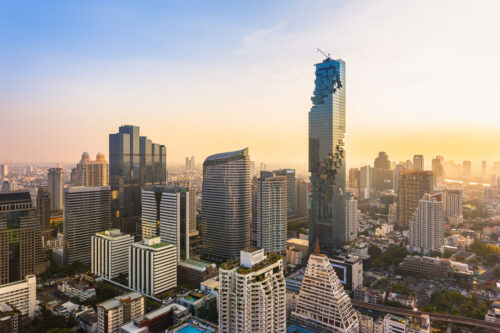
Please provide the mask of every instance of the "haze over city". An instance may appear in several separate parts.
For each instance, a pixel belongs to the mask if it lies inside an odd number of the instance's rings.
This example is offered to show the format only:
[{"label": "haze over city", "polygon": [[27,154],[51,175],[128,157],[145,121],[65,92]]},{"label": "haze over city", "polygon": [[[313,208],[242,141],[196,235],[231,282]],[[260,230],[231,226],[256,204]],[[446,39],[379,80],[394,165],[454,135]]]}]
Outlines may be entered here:
[{"label": "haze over city", "polygon": [[44,3],[4,2],[0,4],[0,69],[3,78],[0,82],[0,141],[14,143],[0,145],[0,161],[77,162],[82,151],[107,153],[108,134],[124,123],[138,125],[143,133],[167,146],[169,164],[183,163],[185,155],[194,155],[199,162],[212,153],[249,147],[252,160],[277,165],[292,165],[305,171],[307,158],[307,116],[314,87],[313,64],[322,61],[323,56],[315,50],[319,48],[347,61],[347,123],[346,140],[348,167],[372,162],[378,151],[386,151],[392,160],[405,160],[422,153],[428,162],[437,154],[456,161],[473,160],[473,168],[479,169],[479,161],[499,159],[500,138],[497,133],[499,102],[495,92],[500,71],[500,46],[494,42],[500,29],[500,3],[493,1],[334,1],[281,1],[249,3],[217,2],[204,5],[155,1],[147,4],[117,1],[105,2],[91,1],[48,6]]}]

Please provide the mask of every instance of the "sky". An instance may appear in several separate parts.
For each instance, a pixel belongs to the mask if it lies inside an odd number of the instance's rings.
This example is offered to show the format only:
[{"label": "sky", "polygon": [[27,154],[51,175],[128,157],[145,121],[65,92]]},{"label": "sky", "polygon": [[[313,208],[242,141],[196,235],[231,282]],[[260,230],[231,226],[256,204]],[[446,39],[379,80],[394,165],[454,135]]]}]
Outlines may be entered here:
[{"label": "sky", "polygon": [[194,155],[198,163],[211,154],[249,147],[252,161],[306,169],[307,153],[307,115],[310,109],[314,80],[314,64],[323,60],[318,48],[346,61],[347,124],[346,138],[348,167],[371,163],[379,151],[386,151],[391,160],[405,160],[422,153],[428,162],[436,155],[455,160],[500,160],[500,103],[498,96],[500,70],[498,34],[500,30],[500,1],[425,1],[384,0],[317,1],[6,1],[0,0],[0,161],[77,162],[83,152],[108,154],[108,134],[116,132],[120,124],[140,125],[141,134],[167,146],[168,163],[182,162],[185,156]]}]

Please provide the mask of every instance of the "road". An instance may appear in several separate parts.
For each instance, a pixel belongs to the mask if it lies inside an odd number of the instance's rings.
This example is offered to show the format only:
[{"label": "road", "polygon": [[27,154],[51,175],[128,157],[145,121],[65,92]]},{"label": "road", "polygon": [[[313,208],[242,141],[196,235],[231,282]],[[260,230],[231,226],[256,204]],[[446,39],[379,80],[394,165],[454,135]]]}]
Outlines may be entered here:
[{"label": "road", "polygon": [[411,316],[415,317],[419,316],[423,314],[428,314],[431,321],[435,321],[456,324],[460,324],[482,328],[486,329],[490,332],[500,332],[500,325],[487,322],[483,320],[474,319],[443,314],[431,313],[418,311],[414,311],[410,310],[387,306],[378,304],[367,303],[354,300],[351,300],[354,306],[377,311],[390,313],[398,315],[407,316]]}]

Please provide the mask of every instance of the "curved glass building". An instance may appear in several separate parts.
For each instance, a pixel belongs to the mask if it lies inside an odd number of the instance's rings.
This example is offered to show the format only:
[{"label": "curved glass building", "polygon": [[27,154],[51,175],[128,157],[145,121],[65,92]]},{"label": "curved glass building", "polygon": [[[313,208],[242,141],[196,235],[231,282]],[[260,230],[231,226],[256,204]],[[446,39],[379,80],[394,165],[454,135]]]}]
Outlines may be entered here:
[{"label": "curved glass building", "polygon": [[310,212],[310,247],[312,249],[317,235],[321,246],[325,250],[344,245],[346,229],[344,195],[346,186],[346,153],[344,147],[344,138],[346,129],[345,110],[345,62],[341,60],[333,60],[329,57],[322,62],[316,65],[316,74],[314,94],[311,98],[313,105],[309,113],[309,170],[311,174],[311,191],[312,196]]},{"label": "curved glass building", "polygon": [[239,258],[240,251],[250,246],[251,210],[250,171],[250,160],[247,148],[238,151],[216,154],[208,157],[203,164],[202,211],[202,225],[203,253],[205,257],[217,261],[221,261],[231,258]]}]

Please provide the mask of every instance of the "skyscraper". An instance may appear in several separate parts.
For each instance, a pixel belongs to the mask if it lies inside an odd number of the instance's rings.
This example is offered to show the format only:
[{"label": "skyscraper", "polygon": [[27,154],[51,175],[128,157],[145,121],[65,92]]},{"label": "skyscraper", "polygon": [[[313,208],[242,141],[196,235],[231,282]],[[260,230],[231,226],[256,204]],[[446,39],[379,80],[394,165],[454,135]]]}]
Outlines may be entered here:
[{"label": "skyscraper", "polygon": [[64,218],[63,231],[64,237],[63,260],[65,265],[78,261],[82,262],[88,265],[91,265],[91,238],[97,233],[110,229],[111,225],[110,218],[110,202],[111,198],[109,185],[100,187],[79,187],[65,188],[64,195]]},{"label": "skyscraper", "polygon": [[41,232],[44,242],[50,239],[51,228],[50,227],[50,195],[47,187],[43,186],[39,186],[37,194],[37,204],[36,211],[37,209],[37,214],[40,218],[40,224]]},{"label": "skyscraper", "polygon": [[62,168],[51,168],[48,172],[48,190],[50,194],[50,206],[51,210],[63,210],[63,198],[64,178],[64,174]]},{"label": "skyscraper", "polygon": [[254,204],[256,206],[254,220],[256,247],[264,249],[266,253],[275,252],[282,253],[286,250],[287,228],[287,206],[288,202],[287,197],[288,192],[287,188],[289,181],[286,176],[275,176],[270,172],[261,172],[261,177],[255,181],[256,190]]},{"label": "skyscraper", "polygon": [[434,185],[435,187],[440,186],[445,184],[445,175],[444,162],[444,158],[440,156],[435,156],[437,157],[432,160],[432,169],[434,180]]},{"label": "skyscraper", "polygon": [[393,188],[393,173],[391,169],[391,163],[389,160],[388,155],[384,152],[379,152],[378,157],[374,161],[374,178],[375,192],[379,193]]},{"label": "skyscraper", "polygon": [[419,203],[419,201],[425,193],[431,193],[433,180],[431,171],[402,170],[399,177],[398,196],[398,220],[396,226],[399,230],[404,230],[408,229],[412,216],[416,209]]},{"label": "skyscraper", "polygon": [[463,214],[462,209],[463,202],[462,195],[462,190],[445,190],[444,193],[444,212],[446,221],[449,217],[460,216]]},{"label": "skyscraper", "polygon": [[173,244],[176,246],[177,250],[178,261],[190,258],[190,236],[197,230],[192,228],[196,223],[195,209],[196,201],[195,195],[189,188],[179,187],[159,187],[155,188],[147,188],[142,191],[142,233],[143,239],[156,236],[160,236],[162,242]]},{"label": "skyscraper", "polygon": [[358,233],[357,206],[357,201],[351,193],[347,192],[345,201],[346,201],[345,205],[346,229],[346,241],[350,241],[356,238]]},{"label": "skyscraper", "polygon": [[250,167],[250,160],[247,148],[237,151],[218,154],[207,157],[203,165],[202,208],[202,218],[203,252],[206,257],[218,261],[233,258],[239,258],[240,250],[247,248],[250,244],[251,214]]},{"label": "skyscraper", "polygon": [[444,227],[443,204],[443,196],[442,192],[437,194],[424,194],[418,205],[410,223],[409,234],[409,244],[411,251],[417,251],[423,254],[429,254],[435,251],[443,252],[444,242]]},{"label": "skyscraper", "polygon": [[219,333],[240,333],[255,332],[286,333],[286,285],[283,270],[283,262],[281,258],[274,254],[266,256],[263,249],[251,251],[241,251],[241,263],[223,263],[220,268],[219,277],[220,288],[218,297],[219,327]]},{"label": "skyscraper", "polygon": [[7,177],[8,175],[8,165],[6,164],[2,164],[0,167],[0,181]]},{"label": "skyscraper", "polygon": [[40,217],[36,215],[29,192],[22,191],[18,192],[0,192],[0,285],[24,279],[27,275],[43,273],[45,266],[45,261],[43,255],[40,221]]},{"label": "skyscraper", "polygon": [[359,322],[350,300],[336,274],[334,269],[327,256],[321,254],[317,242],[313,253],[311,253],[306,269],[295,311],[291,313],[291,320],[298,323],[302,326],[317,331],[325,332],[348,333],[354,333],[359,331]]},{"label": "skyscraper", "polygon": [[295,169],[282,169],[278,170],[275,170],[274,173],[277,176],[283,176],[287,178],[287,218],[292,218],[296,217],[295,204],[295,195],[296,197],[295,188]]},{"label": "skyscraper", "polygon": [[463,179],[466,180],[470,180],[471,178],[471,161],[463,161],[463,170],[462,168],[463,175]]},{"label": "skyscraper", "polygon": [[422,155],[414,155],[413,160],[413,169],[417,171],[423,171],[424,169],[424,156]]},{"label": "skyscraper", "polygon": [[309,238],[310,244],[314,244],[315,235],[319,235],[322,246],[329,249],[338,246],[342,246],[345,242],[345,225],[344,196],[346,185],[346,153],[344,149],[344,138],[346,129],[345,114],[345,89],[346,85],[345,76],[345,62],[341,60],[334,60],[329,57],[316,65],[316,74],[314,94],[311,98],[313,105],[309,113],[309,169],[311,176],[312,197],[310,211],[310,227]]},{"label": "skyscraper", "polygon": [[111,279],[117,277],[121,274],[127,274],[129,267],[129,252],[128,247],[134,243],[134,237],[133,235],[121,233],[119,229],[112,229],[97,233],[91,237],[91,270],[93,274],[97,275],[110,280]]},{"label": "skyscraper", "polygon": [[141,190],[143,186],[158,185],[165,185],[167,176],[166,165],[166,150],[165,146],[153,143],[147,137],[139,135],[139,127],[128,125],[120,126],[118,133],[109,135],[109,156],[110,160],[109,167],[109,182],[111,186],[112,196],[112,215],[115,225],[120,227],[121,230],[128,233],[135,233],[135,224],[141,214]]},{"label": "skyscraper", "polygon": [[358,197],[362,199],[369,199],[373,197],[373,188],[374,188],[373,184],[374,172],[373,168],[368,165],[360,168],[359,176],[359,180],[358,187],[359,185],[358,193]]},{"label": "skyscraper", "polygon": [[88,153],[84,152],[80,161],[76,167],[76,177],[74,186],[106,186],[110,184],[108,179],[109,175],[108,164],[103,154],[102,153],[98,153],[95,161],[91,161]]},{"label": "skyscraper", "polygon": [[309,184],[306,180],[302,179],[296,179],[296,194],[295,192],[296,198],[296,213],[298,217],[300,217],[307,216],[309,212],[308,204],[309,198]]}]

